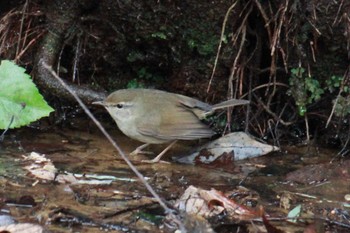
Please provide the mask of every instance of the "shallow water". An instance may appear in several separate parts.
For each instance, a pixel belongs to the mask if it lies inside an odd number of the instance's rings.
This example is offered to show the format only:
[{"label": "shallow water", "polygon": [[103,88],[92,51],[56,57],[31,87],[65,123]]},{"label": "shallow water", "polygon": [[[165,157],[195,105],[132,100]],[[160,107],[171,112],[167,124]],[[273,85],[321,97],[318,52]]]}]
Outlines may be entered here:
[{"label": "shallow water", "polygon": [[[117,231],[140,231],[163,232],[159,225],[164,214],[159,205],[103,136],[93,127],[83,130],[79,129],[55,128],[48,130],[39,130],[31,128],[9,131],[0,148],[0,193],[1,215],[9,215],[16,221],[22,223],[27,222],[41,225],[48,230],[56,232],[96,232],[104,230]],[[350,166],[343,166],[343,159],[335,160],[332,167],[327,167],[337,152],[313,147],[303,147],[283,147],[281,152],[277,152],[257,158],[235,162],[231,170],[226,169],[178,164],[151,164],[139,163],[143,159],[152,159],[150,155],[137,155],[130,158],[135,165],[161,197],[170,204],[180,197],[186,188],[192,185],[205,189],[213,188],[236,198],[241,203],[255,208],[262,206],[269,217],[285,217],[288,212],[298,204],[303,204],[304,216],[310,219],[299,224],[289,224],[282,220],[273,223],[278,227],[289,230],[304,229],[316,218],[327,218],[349,225],[349,202],[343,198],[350,193]],[[70,173],[88,175],[113,176],[113,181],[109,184],[64,184],[53,181],[44,181],[32,176],[23,167],[29,163],[22,158],[33,151],[44,155],[50,159],[61,174]],[[108,129],[126,154],[141,144],[125,137],[117,129]],[[171,156],[183,155],[199,142],[194,142],[189,144],[178,143],[164,159],[171,162]],[[332,225],[323,220],[320,224],[326,229],[337,228],[338,232],[349,229]],[[215,223],[217,232],[226,232],[237,224],[229,223],[226,231],[221,224]],[[151,146],[152,151],[161,151],[164,146]],[[238,223],[245,229],[249,229],[250,223]],[[312,166],[317,166],[314,172]]]}]

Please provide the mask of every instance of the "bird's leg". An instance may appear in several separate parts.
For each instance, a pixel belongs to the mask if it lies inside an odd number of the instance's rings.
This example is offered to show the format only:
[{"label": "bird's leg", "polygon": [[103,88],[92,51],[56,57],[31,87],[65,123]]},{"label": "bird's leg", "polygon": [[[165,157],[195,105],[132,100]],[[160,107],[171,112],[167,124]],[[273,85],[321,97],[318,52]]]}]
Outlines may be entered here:
[{"label": "bird's leg", "polygon": [[[159,154],[153,159],[151,160],[142,160],[142,162],[149,163],[156,163],[160,162],[161,157],[178,141],[176,140],[174,141],[169,145]],[[163,162],[162,160],[161,162]]]},{"label": "bird's leg", "polygon": [[136,148],[135,150],[130,153],[130,155],[145,154],[153,154],[152,152],[148,151],[141,151],[148,146],[149,146],[148,142],[147,144],[144,144]]}]

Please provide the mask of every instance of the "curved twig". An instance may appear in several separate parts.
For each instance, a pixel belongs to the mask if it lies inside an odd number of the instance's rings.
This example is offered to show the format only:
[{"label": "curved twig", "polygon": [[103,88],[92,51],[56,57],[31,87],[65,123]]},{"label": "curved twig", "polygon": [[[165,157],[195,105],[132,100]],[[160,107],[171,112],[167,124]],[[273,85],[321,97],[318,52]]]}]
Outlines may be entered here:
[{"label": "curved twig", "polygon": [[226,25],[228,17],[230,13],[236,5],[238,1],[235,2],[235,3],[231,5],[229,9],[227,11],[223,22],[220,39],[215,60],[214,65],[211,76],[207,89],[207,94],[210,90],[210,88],[213,80],[217,65],[220,52],[224,35]]}]

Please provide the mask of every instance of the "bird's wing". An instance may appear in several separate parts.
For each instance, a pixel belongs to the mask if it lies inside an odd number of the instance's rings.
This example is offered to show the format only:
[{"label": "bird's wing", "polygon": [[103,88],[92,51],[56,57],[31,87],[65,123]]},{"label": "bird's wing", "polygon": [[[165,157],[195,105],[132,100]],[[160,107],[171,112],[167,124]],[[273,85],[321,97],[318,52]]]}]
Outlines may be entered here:
[{"label": "bird's wing", "polygon": [[[168,108],[149,114],[153,114],[152,119],[158,119],[151,122],[139,121],[137,125],[138,132],[144,135],[153,137],[158,138],[164,140],[193,140],[201,138],[208,138],[215,134],[209,127],[199,120],[198,116],[193,112],[191,108],[184,106],[181,102],[177,105],[168,106]],[[156,116],[156,114],[162,114],[162,118]]]}]

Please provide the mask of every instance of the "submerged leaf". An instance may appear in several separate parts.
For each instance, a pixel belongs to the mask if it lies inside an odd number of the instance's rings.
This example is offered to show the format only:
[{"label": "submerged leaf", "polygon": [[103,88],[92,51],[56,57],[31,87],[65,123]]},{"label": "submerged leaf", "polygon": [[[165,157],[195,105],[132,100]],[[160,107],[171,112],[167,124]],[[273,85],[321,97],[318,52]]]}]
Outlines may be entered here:
[{"label": "submerged leaf", "polygon": [[301,206],[300,204],[298,205],[289,212],[287,217],[290,219],[288,221],[292,222],[296,222],[297,221],[297,217],[299,217],[301,212]]},{"label": "submerged leaf", "polygon": [[198,148],[190,155],[185,157],[177,158],[176,160],[181,163],[192,164],[214,164],[227,166],[234,161],[261,156],[271,152],[279,150],[278,147],[259,142],[254,138],[244,132],[235,132],[226,135],[208,143]]}]

